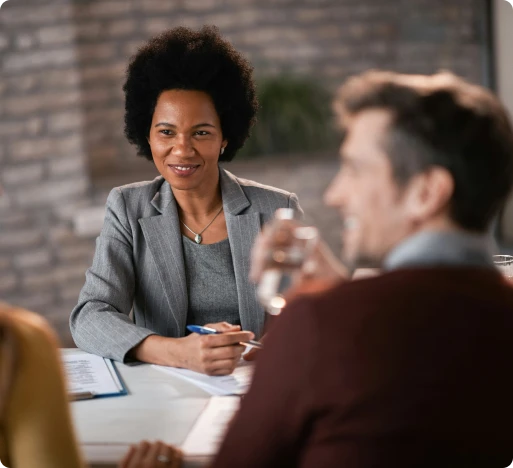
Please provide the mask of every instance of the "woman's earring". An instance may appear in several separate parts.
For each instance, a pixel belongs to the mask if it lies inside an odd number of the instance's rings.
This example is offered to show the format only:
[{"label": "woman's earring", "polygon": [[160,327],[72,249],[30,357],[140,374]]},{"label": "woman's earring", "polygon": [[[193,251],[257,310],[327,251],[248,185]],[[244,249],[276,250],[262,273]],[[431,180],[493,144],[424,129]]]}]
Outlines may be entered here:
[{"label": "woman's earring", "polygon": [[220,154],[222,155],[224,152],[225,148],[223,147],[221,147]]}]

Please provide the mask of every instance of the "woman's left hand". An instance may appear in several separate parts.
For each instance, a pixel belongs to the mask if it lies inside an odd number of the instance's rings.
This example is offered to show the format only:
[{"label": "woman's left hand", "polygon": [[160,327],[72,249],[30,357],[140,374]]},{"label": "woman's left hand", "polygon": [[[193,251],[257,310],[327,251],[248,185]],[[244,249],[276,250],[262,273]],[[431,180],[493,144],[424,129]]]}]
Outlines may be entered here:
[{"label": "woman's left hand", "polygon": [[143,441],[136,445],[132,445],[122,461],[119,463],[118,468],[180,468],[182,464],[182,452],[178,449],[159,441],[151,443],[147,441]]}]

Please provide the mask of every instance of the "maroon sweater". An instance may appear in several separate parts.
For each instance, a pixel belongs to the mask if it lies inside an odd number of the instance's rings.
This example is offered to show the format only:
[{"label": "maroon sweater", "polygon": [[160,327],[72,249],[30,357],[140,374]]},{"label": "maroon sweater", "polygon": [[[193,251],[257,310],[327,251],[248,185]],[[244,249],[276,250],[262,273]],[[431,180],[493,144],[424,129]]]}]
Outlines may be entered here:
[{"label": "maroon sweater", "polygon": [[513,290],[497,272],[487,269],[454,267],[399,270],[374,278],[341,284],[325,293],[296,299],[278,319],[269,334],[258,360],[253,385],[245,398],[214,463],[215,468],[291,467],[392,468],[501,468],[510,465],[513,454]]}]

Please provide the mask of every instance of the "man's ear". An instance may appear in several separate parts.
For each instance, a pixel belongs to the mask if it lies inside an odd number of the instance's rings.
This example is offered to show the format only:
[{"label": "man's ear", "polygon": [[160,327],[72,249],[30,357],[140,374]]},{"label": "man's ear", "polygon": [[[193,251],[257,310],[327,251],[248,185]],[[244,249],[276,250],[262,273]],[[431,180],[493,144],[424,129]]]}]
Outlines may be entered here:
[{"label": "man's ear", "polygon": [[448,170],[439,166],[435,166],[423,172],[414,176],[408,183],[404,193],[407,211],[413,220],[422,222],[430,220],[440,214],[448,211],[451,199],[454,192],[454,179]]}]

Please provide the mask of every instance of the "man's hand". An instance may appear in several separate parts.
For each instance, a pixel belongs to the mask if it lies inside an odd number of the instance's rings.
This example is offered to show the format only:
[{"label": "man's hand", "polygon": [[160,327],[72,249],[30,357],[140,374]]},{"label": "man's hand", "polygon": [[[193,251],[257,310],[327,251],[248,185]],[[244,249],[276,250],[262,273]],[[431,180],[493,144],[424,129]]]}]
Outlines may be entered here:
[{"label": "man's hand", "polygon": [[180,468],[182,464],[182,452],[179,450],[160,441],[150,443],[145,440],[136,445],[132,445],[127,453],[118,466],[118,468]]},{"label": "man's hand", "polygon": [[[300,291],[305,283],[312,281],[332,284],[342,279],[348,278],[348,271],[344,265],[340,262],[322,239],[318,238],[313,245],[309,254],[303,263],[301,268],[294,276],[294,281],[290,291]],[[252,251],[250,277],[252,281],[259,282],[264,271],[268,266],[268,254],[276,240],[272,238],[272,229],[266,225],[257,238]],[[295,228],[300,227],[298,223],[292,220],[282,220],[280,227],[280,236],[284,238],[292,237],[292,232]],[[287,229],[289,233],[287,236]]]}]

